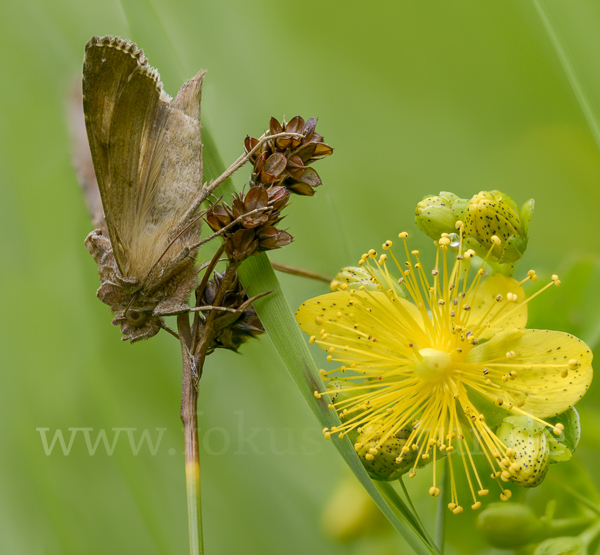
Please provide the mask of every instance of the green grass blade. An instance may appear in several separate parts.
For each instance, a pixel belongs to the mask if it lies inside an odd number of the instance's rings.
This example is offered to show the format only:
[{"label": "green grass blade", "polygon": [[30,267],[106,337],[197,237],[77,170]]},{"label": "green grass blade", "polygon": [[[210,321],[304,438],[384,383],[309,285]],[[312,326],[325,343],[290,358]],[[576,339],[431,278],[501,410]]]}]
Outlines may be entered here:
[{"label": "green grass blade", "polygon": [[586,91],[558,31],[552,21],[548,13],[543,6],[540,0],[532,0],[547,33],[554,48],[568,80],[580,106],[598,148],[600,151],[600,122]]}]

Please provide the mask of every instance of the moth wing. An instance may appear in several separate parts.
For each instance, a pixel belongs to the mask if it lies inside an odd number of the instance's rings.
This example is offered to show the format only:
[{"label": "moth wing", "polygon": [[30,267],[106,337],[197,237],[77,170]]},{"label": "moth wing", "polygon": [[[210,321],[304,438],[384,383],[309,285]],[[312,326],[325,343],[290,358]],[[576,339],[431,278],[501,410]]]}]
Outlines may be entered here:
[{"label": "moth wing", "polygon": [[[84,111],[89,142],[114,255],[122,275],[126,278],[141,280],[161,261],[157,278],[177,253],[174,245],[165,257],[166,248],[173,242],[180,247],[183,239],[176,239],[176,226],[197,194],[201,184],[202,171],[199,109],[202,72],[181,89],[192,92],[193,99],[171,103],[171,99],[162,89],[159,74],[149,65],[136,45],[114,37],[94,38],[87,44],[83,76]],[[197,235],[197,227],[190,232]]]}]

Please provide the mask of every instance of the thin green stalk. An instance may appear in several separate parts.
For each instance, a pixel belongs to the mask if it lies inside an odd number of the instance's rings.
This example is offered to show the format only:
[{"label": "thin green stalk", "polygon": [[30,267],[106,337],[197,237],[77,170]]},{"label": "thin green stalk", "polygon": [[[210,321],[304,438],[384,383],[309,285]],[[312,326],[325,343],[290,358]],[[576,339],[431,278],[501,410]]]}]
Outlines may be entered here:
[{"label": "thin green stalk", "polygon": [[194,360],[190,353],[191,335],[188,314],[178,315],[178,328],[182,351],[182,363],[183,368],[182,383],[181,418],[184,426],[185,461],[186,488],[188,512],[190,555],[203,555],[203,537],[201,499],[201,483],[199,449],[197,417],[197,411],[198,389],[197,385],[198,377],[192,365]]},{"label": "thin green stalk", "polygon": [[539,0],[532,0],[547,33],[554,48],[583,113],[599,150],[600,150],[600,127],[598,117],[594,110],[583,85],[568,54],[567,50],[549,15]]},{"label": "thin green stalk", "polygon": [[434,537],[434,541],[440,552],[443,555],[445,544],[445,526],[447,510],[446,501],[446,494],[448,482],[448,475],[447,462],[444,460],[444,465],[436,514],[436,523]]}]

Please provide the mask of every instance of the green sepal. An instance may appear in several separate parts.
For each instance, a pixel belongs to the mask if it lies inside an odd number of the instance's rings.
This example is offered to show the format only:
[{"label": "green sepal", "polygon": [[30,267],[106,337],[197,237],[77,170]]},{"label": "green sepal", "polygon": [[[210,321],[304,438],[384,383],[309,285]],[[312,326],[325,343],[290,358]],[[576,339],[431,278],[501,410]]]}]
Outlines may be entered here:
[{"label": "green sepal", "polygon": [[552,433],[549,434],[551,438],[550,445],[550,464],[567,461],[571,458],[579,442],[581,433],[579,414],[574,407],[562,413],[554,417],[548,418],[547,421],[553,425],[560,423],[564,426],[564,430],[560,436],[556,436]]},{"label": "green sepal", "polygon": [[587,546],[584,540],[578,537],[561,537],[548,539],[539,544],[532,555],[585,555],[587,552]]}]

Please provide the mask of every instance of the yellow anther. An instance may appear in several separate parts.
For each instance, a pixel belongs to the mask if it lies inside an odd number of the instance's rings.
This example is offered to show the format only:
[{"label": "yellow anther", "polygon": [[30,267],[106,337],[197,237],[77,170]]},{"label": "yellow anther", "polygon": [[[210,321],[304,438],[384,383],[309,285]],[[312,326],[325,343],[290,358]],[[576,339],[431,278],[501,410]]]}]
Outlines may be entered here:
[{"label": "yellow anther", "polygon": [[322,396],[318,391],[314,391],[314,395],[316,399],[321,399],[322,397]]},{"label": "yellow anther", "polygon": [[450,240],[446,237],[442,237],[438,242],[440,246],[446,246],[450,244]]},{"label": "yellow anther", "polygon": [[489,494],[489,490],[487,489],[481,489],[483,490],[479,490],[478,493],[479,496],[485,496]]},{"label": "yellow anther", "polygon": [[330,355],[329,354],[326,358],[328,362],[331,362],[333,359],[334,358]]},{"label": "yellow anther", "polygon": [[408,233],[406,232],[402,232],[400,233],[399,233],[398,237],[404,239],[408,237]]},{"label": "yellow anther", "polygon": [[411,254],[416,256],[417,255],[419,254],[419,250],[413,250],[412,249]]},{"label": "yellow anther", "polygon": [[312,335],[314,336],[310,336],[309,340],[309,344],[313,344],[315,342],[316,338],[316,336]]},{"label": "yellow anther", "polygon": [[374,458],[374,456],[373,455],[369,453],[370,454],[366,454],[365,457],[368,460],[373,460]]},{"label": "yellow anther", "polygon": [[370,249],[368,252],[368,257],[374,259],[376,257],[377,253],[374,249]]},{"label": "yellow anther", "polygon": [[343,283],[340,285],[340,289],[343,291],[346,291],[348,289],[348,285],[347,283]]},{"label": "yellow anther", "polygon": [[452,510],[453,514],[458,515],[462,513],[463,512],[463,508],[460,506],[458,506]]},{"label": "yellow anther", "polygon": [[315,318],[315,322],[318,326],[319,325],[323,324],[324,320],[319,316],[316,316]]},{"label": "yellow anther", "polygon": [[481,503],[482,502],[478,501],[472,505],[471,506],[472,509],[475,510],[479,509],[481,507]]},{"label": "yellow anther", "polygon": [[561,434],[563,430],[557,427],[554,427],[552,431],[554,435],[558,436],[561,435]]},{"label": "yellow anther", "polygon": [[561,423],[557,423],[555,426],[555,428],[558,428],[559,430],[564,431],[564,425]]},{"label": "yellow anther", "polygon": [[379,259],[379,264],[384,264],[387,258],[387,256],[386,254],[382,254]]},{"label": "yellow anther", "polygon": [[561,376],[562,378],[566,378],[568,375],[568,370],[566,369],[561,371]]},{"label": "yellow anther", "polygon": [[516,355],[514,351],[510,351],[506,353],[506,358],[509,359],[514,359]]},{"label": "yellow anther", "polygon": [[492,235],[490,239],[491,242],[495,245],[501,245],[502,242],[501,241],[499,237],[495,235]]},{"label": "yellow anther", "polygon": [[464,225],[464,223],[460,220],[458,220],[455,224],[455,228],[457,229],[461,229]]},{"label": "yellow anther", "polygon": [[579,365],[579,364],[576,359],[571,359],[568,361],[568,365],[571,370],[572,370],[576,369]]},{"label": "yellow anther", "polygon": [[327,351],[327,352],[332,353],[335,351],[335,347],[330,347]]},{"label": "yellow anther", "polygon": [[414,478],[416,476],[416,472],[413,472],[409,473],[409,478]]},{"label": "yellow anther", "polygon": [[330,288],[332,291],[336,291],[340,283],[339,281],[335,280],[333,280],[330,284]]},{"label": "yellow anther", "polygon": [[432,486],[429,490],[429,495],[436,497],[440,494],[440,489],[434,486]]}]

